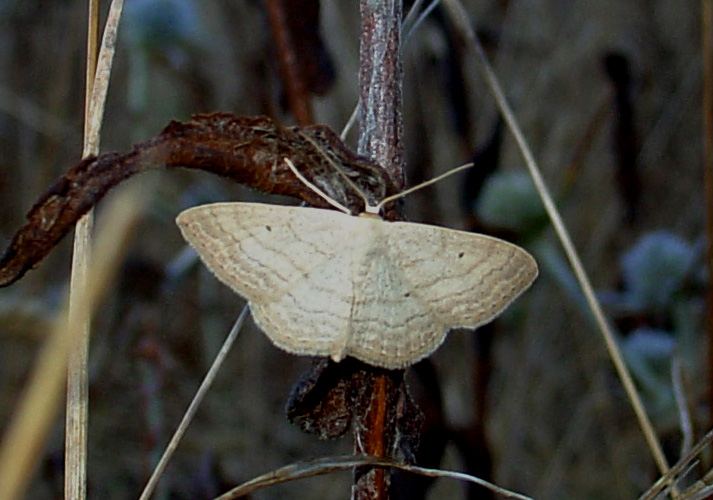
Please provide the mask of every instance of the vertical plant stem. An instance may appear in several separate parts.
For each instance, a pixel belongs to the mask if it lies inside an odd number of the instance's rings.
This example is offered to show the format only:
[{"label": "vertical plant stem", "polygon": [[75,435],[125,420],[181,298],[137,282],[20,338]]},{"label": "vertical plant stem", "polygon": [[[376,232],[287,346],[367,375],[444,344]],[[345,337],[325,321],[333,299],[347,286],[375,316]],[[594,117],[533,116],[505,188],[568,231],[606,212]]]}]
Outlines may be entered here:
[{"label": "vertical plant stem", "polygon": [[360,0],[361,23],[360,64],[360,130],[358,146],[358,152],[375,160],[387,171],[398,188],[403,187],[403,173],[404,161],[403,157],[402,96],[402,71],[400,55],[400,32],[402,2],[398,0]]},{"label": "vertical plant stem", "polygon": [[313,124],[314,120],[310,103],[310,99],[297,58],[285,13],[284,2],[289,0],[266,0],[267,13],[273,38],[277,52],[281,76],[290,107],[298,125],[303,126]]},{"label": "vertical plant stem", "polygon": [[[91,316],[80,309],[74,297],[81,297],[87,285],[86,277],[91,249],[91,235],[93,223],[93,211],[91,211],[76,224],[70,285],[69,322],[79,330],[69,346],[67,371],[65,441],[65,499],[70,500],[84,500],[86,496],[86,474],[88,403],[88,356]],[[99,0],[89,0],[88,9],[87,64],[86,72],[85,117],[83,157],[98,154],[100,132],[114,52],[119,21],[123,7],[123,0],[113,0],[108,15],[100,51],[98,50]]]},{"label": "vertical plant stem", "polygon": [[706,263],[708,282],[706,297],[707,301],[707,313],[708,363],[708,386],[709,428],[713,427],[713,0],[702,0],[702,25],[701,34],[702,38],[703,72],[703,89],[702,98],[704,149],[703,169],[706,211],[706,230],[707,234],[706,257]]},{"label": "vertical plant stem", "polygon": [[[364,427],[357,432],[362,439],[355,439],[355,453],[378,457],[386,457],[386,444],[389,439],[388,433],[388,416],[387,405],[389,405],[388,394],[388,377],[382,374],[372,377],[368,377],[364,380],[370,385],[369,390],[371,394],[371,405],[368,405],[368,412],[364,420]],[[389,479],[389,473],[386,469],[378,468],[366,468],[356,471],[355,476],[355,483],[352,490],[352,499],[357,500],[388,499]]]},{"label": "vertical plant stem", "polygon": [[[360,62],[360,133],[358,149],[359,153],[372,158],[382,165],[397,187],[403,187],[402,95],[402,72],[400,56],[400,36],[402,9],[401,0],[360,0],[361,23]],[[389,418],[390,410],[395,404],[396,391],[393,382],[387,374],[377,372],[363,380],[372,386],[366,389],[371,398],[371,404],[365,406],[368,413],[361,418],[365,426],[354,426],[355,453],[381,457],[386,456],[395,433],[394,424]],[[352,492],[353,500],[386,500],[389,495],[389,479],[387,470],[371,468],[357,471]]]},{"label": "vertical plant stem", "polygon": [[[91,211],[76,224],[70,282],[70,322],[81,330],[76,337],[76,341],[70,346],[67,373],[65,424],[65,465],[64,488],[66,500],[84,500],[86,496],[86,473],[88,398],[88,355],[90,318],[86,316],[80,324],[77,320],[79,313],[76,298],[85,287],[91,247],[91,232],[93,225],[93,211]],[[99,0],[89,0],[86,55],[85,96],[85,116],[83,150],[83,158],[98,151],[92,151],[89,141],[89,117],[92,91],[95,78],[98,53]]]}]

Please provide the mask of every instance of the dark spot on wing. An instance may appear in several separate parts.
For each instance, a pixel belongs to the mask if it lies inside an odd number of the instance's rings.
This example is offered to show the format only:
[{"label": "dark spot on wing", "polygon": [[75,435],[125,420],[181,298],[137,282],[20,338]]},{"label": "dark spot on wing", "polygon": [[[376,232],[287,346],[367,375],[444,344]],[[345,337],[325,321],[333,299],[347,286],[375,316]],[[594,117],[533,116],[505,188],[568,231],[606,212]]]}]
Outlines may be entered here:
[{"label": "dark spot on wing", "polygon": [[404,294],[404,297],[410,297],[411,293],[409,292],[408,292]]},{"label": "dark spot on wing", "polygon": [[267,231],[271,232],[272,230],[271,226],[267,225],[264,227],[268,230]]},{"label": "dark spot on wing", "polygon": [[464,256],[464,252],[460,252],[458,255],[458,257],[459,259],[463,257]]}]

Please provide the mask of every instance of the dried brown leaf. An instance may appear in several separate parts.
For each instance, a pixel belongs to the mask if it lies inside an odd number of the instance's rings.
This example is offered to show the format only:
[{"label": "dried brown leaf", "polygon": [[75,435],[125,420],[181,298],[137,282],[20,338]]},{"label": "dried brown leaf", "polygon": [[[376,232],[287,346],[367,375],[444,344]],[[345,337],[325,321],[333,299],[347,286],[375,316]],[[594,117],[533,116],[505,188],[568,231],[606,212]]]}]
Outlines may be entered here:
[{"label": "dried brown leaf", "polygon": [[298,180],[285,164],[284,158],[290,158],[306,177],[333,198],[355,211],[361,211],[363,204],[360,197],[347,187],[342,176],[328,160],[327,155],[371,198],[377,200],[395,191],[380,167],[375,163],[350,151],[328,127],[320,125],[305,127],[284,127],[267,117],[237,117],[227,112],[194,115],[188,122],[172,121],[158,136],[134,146],[132,151],[126,154],[109,153],[96,157],[88,157],[72,168],[40,197],[27,216],[28,223],[18,231],[0,260],[0,286],[10,285],[39,263],[74,226],[78,219],[97,203],[113,187],[135,174],[154,169],[179,167],[206,171],[267,193],[287,195],[298,198],[313,206],[328,207],[325,201]]}]

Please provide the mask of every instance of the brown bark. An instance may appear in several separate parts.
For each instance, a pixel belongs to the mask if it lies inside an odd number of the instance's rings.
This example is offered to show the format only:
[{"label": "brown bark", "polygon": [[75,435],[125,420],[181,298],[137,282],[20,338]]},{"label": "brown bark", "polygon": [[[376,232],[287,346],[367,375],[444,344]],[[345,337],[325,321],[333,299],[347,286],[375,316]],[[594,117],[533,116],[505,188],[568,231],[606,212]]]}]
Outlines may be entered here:
[{"label": "brown bark", "polygon": [[[402,125],[402,71],[400,57],[400,36],[402,12],[401,2],[397,0],[360,0],[361,23],[360,70],[360,133],[358,151],[381,165],[392,184],[401,188],[404,183]],[[391,411],[396,406],[399,392],[403,390],[401,378],[373,369],[365,380],[361,394],[369,399],[355,408],[356,412],[365,411],[354,415],[353,431],[356,453],[380,457],[389,457],[397,433],[397,422]],[[352,496],[354,500],[384,500],[389,498],[389,472],[383,469],[371,468],[356,469]]]}]

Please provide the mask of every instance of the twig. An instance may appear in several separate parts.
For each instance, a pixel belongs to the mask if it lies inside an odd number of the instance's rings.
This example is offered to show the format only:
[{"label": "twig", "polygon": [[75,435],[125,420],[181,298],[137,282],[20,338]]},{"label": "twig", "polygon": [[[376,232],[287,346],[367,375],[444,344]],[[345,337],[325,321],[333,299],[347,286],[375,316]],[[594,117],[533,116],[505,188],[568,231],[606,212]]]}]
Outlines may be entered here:
[{"label": "twig", "polygon": [[[404,183],[402,127],[402,75],[400,48],[402,5],[401,0],[360,0],[361,28],[360,53],[360,131],[357,152],[374,160],[381,165],[393,184],[400,191]],[[386,456],[395,433],[389,414],[395,402],[396,390],[393,380],[385,373],[374,372],[373,376],[364,378],[364,383],[372,385],[364,391],[371,399],[369,404],[364,403],[367,413],[355,418],[354,431],[355,453],[379,457]],[[389,478],[385,469],[357,469],[352,494],[352,500],[388,500]]]},{"label": "twig", "polygon": [[[80,322],[77,300],[86,286],[86,277],[91,249],[91,233],[93,225],[93,211],[89,211],[76,225],[71,267],[69,309],[70,322],[78,327],[76,342],[70,346],[67,373],[65,415],[64,493],[66,499],[84,500],[86,496],[87,440],[88,414],[88,355],[91,318],[87,317]],[[96,73],[98,48],[99,4],[98,0],[89,0],[88,9],[87,44],[85,84],[85,113],[83,157],[93,153],[89,142],[91,97]]]},{"label": "twig", "polygon": [[713,431],[710,431],[684,456],[664,474],[645,492],[637,500],[653,500],[656,496],[673,482],[677,474],[681,473],[696,456],[707,446],[713,441]]},{"label": "twig", "polygon": [[247,316],[249,309],[247,305],[245,305],[214,360],[210,368],[193,398],[180,423],[173,435],[138,500],[147,500],[153,492],[161,476],[193,418],[217,374],[232,346]]},{"label": "twig", "polygon": [[500,487],[477,477],[459,472],[436,469],[431,469],[408,465],[393,461],[367,456],[350,456],[328,457],[307,461],[295,463],[267,473],[250,480],[218,497],[214,500],[234,500],[257,490],[273,485],[304,478],[317,476],[361,466],[384,467],[392,467],[416,474],[430,477],[454,479],[481,485],[502,496],[519,500],[532,500],[532,498]]},{"label": "twig", "polygon": [[684,456],[688,452],[693,444],[694,435],[693,434],[693,424],[686,397],[684,388],[683,373],[683,368],[680,360],[678,356],[674,356],[671,367],[671,375],[674,398],[678,411],[682,437],[680,456]]},{"label": "twig", "polygon": [[[433,0],[424,11],[419,14],[419,10],[424,0],[416,0],[412,5],[406,17],[402,23],[402,41],[401,46],[404,48],[413,37],[416,31],[421,25],[423,21],[427,18],[440,3],[441,0]],[[344,141],[356,122],[360,112],[360,102],[358,101],[355,106],[340,134],[340,138]]]},{"label": "twig", "polygon": [[483,50],[474,33],[464,9],[458,0],[443,0],[454,24],[462,33],[478,57],[480,67],[502,115],[515,139],[531,176],[575,274],[602,335],[613,363],[628,396],[657,466],[662,474],[668,470],[668,465],[662,449],[624,360],[613,333],[606,320],[598,300],[565,226],[540,173],[539,168],[500,86]]},{"label": "twig", "polygon": [[401,1],[397,0],[376,1],[372,0],[360,0],[360,9],[362,22],[360,52],[360,135],[358,145],[358,152],[373,159],[386,170],[399,188],[403,187],[403,174],[402,83],[402,72],[400,55]]},{"label": "twig", "polygon": [[[435,9],[441,2],[441,0],[433,0],[419,15],[418,10],[420,7],[421,0],[419,0],[413,4],[406,18],[403,23],[402,45],[406,46],[422,23],[428,18]],[[409,19],[413,16],[418,15],[419,16],[414,19]]]},{"label": "twig", "polygon": [[[83,323],[73,322],[80,330],[76,343],[71,345],[68,362],[65,437],[65,497],[74,500],[84,500],[86,496],[86,476],[88,393],[88,360],[90,317],[85,317]],[[105,27],[101,50],[97,59],[99,15],[99,0],[89,0],[88,14],[87,58],[85,104],[85,121],[83,157],[97,154],[104,107],[113,57],[118,25],[124,0],[113,0]],[[78,296],[85,287],[91,249],[91,233],[93,225],[93,212],[89,211],[76,225],[70,284],[69,314],[71,319],[79,314],[74,297]]]}]

